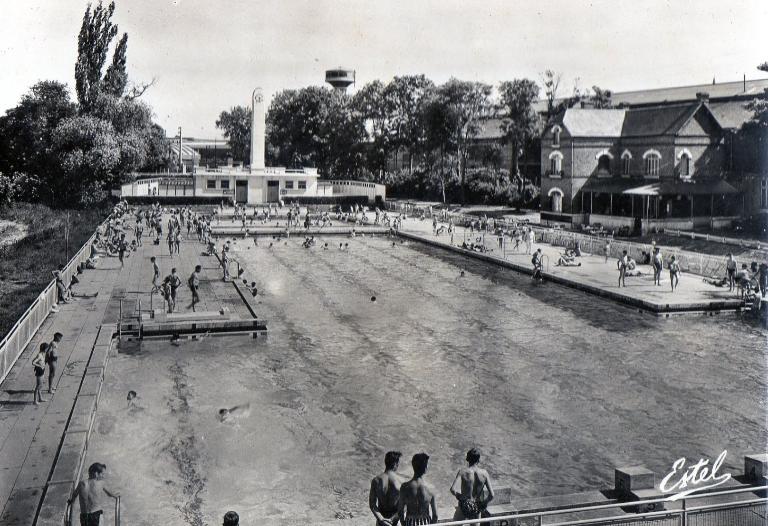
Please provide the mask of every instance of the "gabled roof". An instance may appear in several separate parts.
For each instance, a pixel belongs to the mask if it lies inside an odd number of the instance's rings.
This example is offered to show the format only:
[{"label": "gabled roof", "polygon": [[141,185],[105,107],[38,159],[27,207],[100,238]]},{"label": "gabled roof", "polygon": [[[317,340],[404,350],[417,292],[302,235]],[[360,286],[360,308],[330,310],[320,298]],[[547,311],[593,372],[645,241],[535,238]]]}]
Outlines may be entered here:
[{"label": "gabled roof", "polygon": [[571,136],[578,137],[617,137],[621,135],[622,128],[625,116],[627,110],[621,109],[589,109],[571,108],[566,111],[562,121],[563,125]]},{"label": "gabled roof", "polygon": [[730,101],[709,104],[710,110],[722,128],[737,129],[753,118],[753,111],[746,108],[746,101]]},{"label": "gabled roof", "polygon": [[700,104],[679,104],[681,105],[662,106],[643,108],[628,109],[621,132],[622,137],[673,135],[696,113],[701,106]]},{"label": "gabled roof", "polygon": [[[700,111],[712,115],[711,111],[707,105],[702,103],[688,103],[675,105],[625,109],[589,109],[573,108],[566,110],[561,122],[572,137],[603,137],[607,138],[675,135]],[[716,123],[720,122],[713,116]]]}]

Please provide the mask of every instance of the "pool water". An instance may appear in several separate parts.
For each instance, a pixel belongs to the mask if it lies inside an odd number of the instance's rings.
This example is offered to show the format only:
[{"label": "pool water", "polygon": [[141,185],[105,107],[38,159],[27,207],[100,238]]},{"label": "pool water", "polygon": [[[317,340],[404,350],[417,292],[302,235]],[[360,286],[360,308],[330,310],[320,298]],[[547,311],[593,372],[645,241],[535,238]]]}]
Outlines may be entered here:
[{"label": "pool water", "polygon": [[[124,345],[111,359],[88,456],[108,464],[110,483],[122,490],[124,524],[219,524],[227,509],[239,511],[243,524],[353,524],[372,523],[366,500],[370,477],[382,470],[384,453],[392,448],[405,453],[400,472],[410,474],[409,456],[422,450],[431,455],[428,478],[436,488],[442,518],[451,515],[454,502],[448,490],[467,449],[477,445],[496,484],[512,486],[513,496],[544,496],[611,487],[615,466],[644,464],[662,477],[678,457],[713,458],[727,448],[726,471],[742,472],[744,455],[766,450],[766,333],[733,316],[659,319],[555,284],[534,285],[528,276],[418,243],[393,244],[387,237],[326,238],[313,248],[303,249],[300,238],[269,248],[236,243],[235,256],[259,287],[259,316],[269,321],[269,338],[211,337],[175,346],[160,341]],[[218,420],[219,408],[245,405],[225,424]],[[139,392],[138,406],[128,409],[125,394],[130,388]],[[350,243],[349,251],[339,251],[338,242]]]}]

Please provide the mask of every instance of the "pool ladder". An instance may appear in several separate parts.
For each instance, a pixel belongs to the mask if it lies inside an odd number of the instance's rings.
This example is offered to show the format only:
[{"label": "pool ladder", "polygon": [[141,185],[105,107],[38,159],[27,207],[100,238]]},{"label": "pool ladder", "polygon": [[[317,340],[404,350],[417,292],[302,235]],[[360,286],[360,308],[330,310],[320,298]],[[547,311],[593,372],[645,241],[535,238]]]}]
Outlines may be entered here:
[{"label": "pool ladder", "polygon": [[[121,513],[121,499],[119,496],[115,498],[115,505],[114,522],[115,526],[120,526],[121,522],[120,511]],[[65,516],[64,522],[65,526],[72,526],[71,515],[72,506],[71,502],[68,502],[66,507]]]}]

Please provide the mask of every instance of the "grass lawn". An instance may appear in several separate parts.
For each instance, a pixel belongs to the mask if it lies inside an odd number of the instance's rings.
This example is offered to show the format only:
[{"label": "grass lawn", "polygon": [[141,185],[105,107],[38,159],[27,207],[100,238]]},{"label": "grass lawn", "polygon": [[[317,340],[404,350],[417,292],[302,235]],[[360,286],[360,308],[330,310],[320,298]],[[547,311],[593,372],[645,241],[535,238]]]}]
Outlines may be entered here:
[{"label": "grass lawn", "polygon": [[107,209],[71,210],[53,210],[43,205],[20,203],[0,211],[0,337],[1,339],[52,279],[51,271],[66,263],[66,243],[64,234],[68,211],[70,228],[69,257],[73,256],[108,214]]}]

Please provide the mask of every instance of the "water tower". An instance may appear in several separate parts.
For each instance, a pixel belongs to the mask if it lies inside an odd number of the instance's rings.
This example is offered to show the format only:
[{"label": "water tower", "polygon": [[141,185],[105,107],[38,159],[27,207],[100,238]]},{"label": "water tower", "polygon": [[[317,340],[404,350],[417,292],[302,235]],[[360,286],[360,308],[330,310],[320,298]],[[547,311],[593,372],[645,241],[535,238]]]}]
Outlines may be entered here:
[{"label": "water tower", "polygon": [[325,75],[325,81],[331,85],[337,90],[345,91],[350,85],[355,83],[355,71],[347,68],[339,67],[338,68],[326,70]]}]

